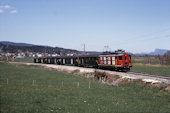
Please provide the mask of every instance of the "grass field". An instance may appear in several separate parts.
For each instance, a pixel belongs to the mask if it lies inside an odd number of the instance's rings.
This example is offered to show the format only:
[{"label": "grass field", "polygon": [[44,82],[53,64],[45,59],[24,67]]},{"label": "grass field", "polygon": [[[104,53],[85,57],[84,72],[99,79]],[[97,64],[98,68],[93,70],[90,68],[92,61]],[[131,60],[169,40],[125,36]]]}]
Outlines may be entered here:
[{"label": "grass field", "polygon": [[[136,72],[141,72],[151,74],[165,75],[169,75],[170,77],[170,66],[160,65],[156,64],[158,63],[157,59],[156,59],[153,57],[151,57],[152,60],[151,61],[155,64],[150,65],[146,64],[143,64],[145,59],[144,57],[136,57],[134,62],[136,62],[132,64],[133,66],[133,68],[131,68],[131,71]],[[32,63],[35,61],[33,60],[35,59],[31,58],[25,57],[27,58],[17,58],[13,61],[18,62],[27,62]],[[9,61],[12,61],[12,59],[9,59]],[[2,62],[2,59],[1,60]]]},{"label": "grass field", "polygon": [[154,57],[149,57],[150,61],[150,64],[147,64],[148,57],[136,57],[132,59],[133,63],[132,65],[134,66],[131,68],[131,71],[135,72],[139,72],[151,74],[163,75],[167,75],[170,76],[170,65],[160,65],[159,63],[159,59],[158,59]]},{"label": "grass field", "polygon": [[147,58],[149,57],[132,57],[134,63],[147,63],[148,59],[150,63],[153,64],[159,64],[160,62],[158,58],[152,57]]},{"label": "grass field", "polygon": [[158,65],[150,65],[138,63],[134,63],[133,66],[130,71],[137,72],[141,72],[151,74],[165,75],[168,76],[166,75],[170,76],[170,66]]},{"label": "grass field", "polygon": [[[28,57],[24,57],[26,58],[17,58],[13,60],[12,58],[9,58],[8,61],[21,62],[26,62],[33,63],[34,62],[34,58]],[[5,58],[0,58],[0,61],[7,61],[7,59]]]},{"label": "grass field", "polygon": [[[41,67],[31,66],[20,66],[0,63],[0,106],[1,113],[63,113],[99,113],[127,112],[131,113],[144,112],[151,112],[155,113],[159,112],[161,113],[170,111],[170,93],[165,91],[161,91],[160,88],[153,88],[151,89],[145,86],[141,86],[134,84],[114,86],[110,86],[102,84],[96,81],[90,81],[90,89],[89,86],[89,80],[83,77],[69,74],[52,70],[45,69]],[[32,83],[34,79],[34,84]]]}]

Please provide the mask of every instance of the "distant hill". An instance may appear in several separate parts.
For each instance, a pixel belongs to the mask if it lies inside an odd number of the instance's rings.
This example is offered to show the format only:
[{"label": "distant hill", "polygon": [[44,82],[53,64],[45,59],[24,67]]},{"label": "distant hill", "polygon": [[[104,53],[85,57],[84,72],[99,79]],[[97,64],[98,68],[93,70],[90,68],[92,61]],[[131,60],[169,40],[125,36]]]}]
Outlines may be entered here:
[{"label": "distant hill", "polygon": [[[15,53],[20,52],[28,52],[43,53],[47,53],[51,54],[56,53],[60,55],[64,55],[72,53],[77,54],[83,53],[85,52],[71,49],[67,49],[59,47],[54,47],[42,45],[37,45],[25,43],[18,43],[6,41],[0,41],[0,51],[5,52]],[[138,56],[149,55],[163,55],[168,52],[168,54],[169,54],[168,50],[169,52],[170,50],[162,49],[155,49],[154,52],[146,53],[139,53],[133,54]],[[86,51],[86,54],[102,54],[102,52],[92,51]],[[127,53],[132,54],[134,53],[127,52]]]},{"label": "distant hill", "polygon": [[166,54],[170,55],[170,51],[169,49],[166,53]]},{"label": "distant hill", "polygon": [[27,46],[25,47],[35,46],[33,44],[23,43],[18,43],[6,41],[0,41],[0,44],[6,45],[19,46]]},{"label": "distant hill", "polygon": [[161,55],[165,54],[168,50],[164,49],[155,49],[155,51],[153,52],[148,53],[151,55]]},{"label": "distant hill", "polygon": [[30,44],[24,43],[18,43],[3,41],[1,41],[0,44],[0,50],[3,52],[17,53],[20,52],[28,52],[43,53],[47,53],[52,54],[56,53],[54,54],[64,55],[72,53],[77,54],[82,53],[76,50],[71,49],[67,49],[59,47],[58,47],[42,46]]},{"label": "distant hill", "polygon": [[155,49],[154,52],[146,53],[136,53],[135,55],[139,56],[148,55],[163,55],[169,51],[170,50],[162,49]]}]

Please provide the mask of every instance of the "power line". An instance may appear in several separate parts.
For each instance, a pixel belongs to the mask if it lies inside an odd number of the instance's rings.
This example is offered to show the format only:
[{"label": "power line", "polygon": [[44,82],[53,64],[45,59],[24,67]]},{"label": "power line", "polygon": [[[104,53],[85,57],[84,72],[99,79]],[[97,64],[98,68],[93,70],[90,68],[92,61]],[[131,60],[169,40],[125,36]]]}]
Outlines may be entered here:
[{"label": "power line", "polygon": [[160,33],[170,30],[170,28],[166,28],[168,29],[162,29],[164,30],[157,31],[150,33],[138,36],[129,38],[130,39],[122,40],[124,41],[128,41],[132,39],[139,39],[140,38],[141,40],[141,37],[147,37],[151,35],[153,35],[157,33]]},{"label": "power line", "polygon": [[[170,36],[169,34],[164,36],[155,37],[149,38],[145,38],[156,33],[160,33],[170,30],[170,28],[168,28],[166,29],[154,32],[147,34],[142,35],[140,36],[134,37],[124,40],[123,40],[119,42],[116,42],[118,43],[113,45],[120,45],[129,44],[126,42],[137,40],[143,41],[156,39],[163,38],[169,38]],[[142,37],[142,38],[141,39],[141,37]]]}]

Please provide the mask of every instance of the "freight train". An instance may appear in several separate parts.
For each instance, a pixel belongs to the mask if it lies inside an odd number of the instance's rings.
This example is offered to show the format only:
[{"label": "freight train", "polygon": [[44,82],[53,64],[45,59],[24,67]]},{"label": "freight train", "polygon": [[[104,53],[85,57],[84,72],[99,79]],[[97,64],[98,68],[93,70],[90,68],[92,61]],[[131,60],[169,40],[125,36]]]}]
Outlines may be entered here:
[{"label": "freight train", "polygon": [[64,56],[48,57],[34,58],[34,63],[44,63],[49,64],[66,65],[78,66],[87,67],[99,68],[112,69],[118,71],[125,71],[123,72],[129,71],[132,66],[131,61],[131,55],[127,53],[123,52],[119,53],[120,52],[115,52],[113,53],[106,53],[98,55],[84,55],[68,56]]}]

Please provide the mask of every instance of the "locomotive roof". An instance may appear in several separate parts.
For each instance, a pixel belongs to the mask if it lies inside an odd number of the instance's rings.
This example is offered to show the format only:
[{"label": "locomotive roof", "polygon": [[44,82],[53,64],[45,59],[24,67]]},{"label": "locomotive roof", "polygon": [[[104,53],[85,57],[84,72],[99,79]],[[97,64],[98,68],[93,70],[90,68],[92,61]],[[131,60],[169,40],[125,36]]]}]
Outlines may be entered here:
[{"label": "locomotive roof", "polygon": [[128,54],[126,53],[114,53],[110,54],[103,54],[98,56],[121,56],[125,54]]}]

